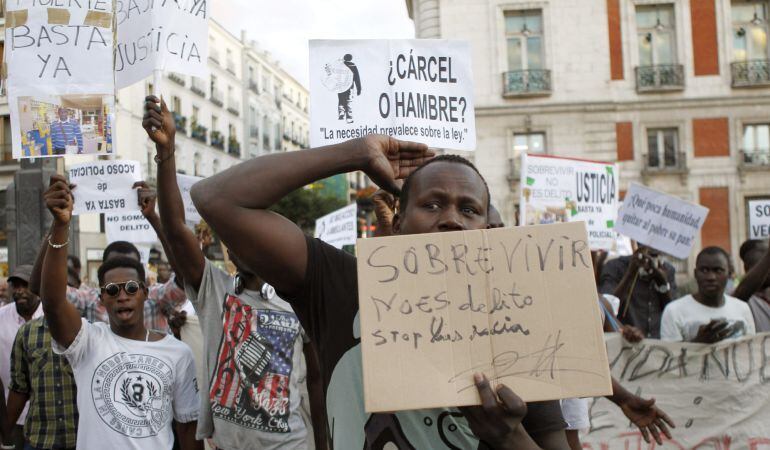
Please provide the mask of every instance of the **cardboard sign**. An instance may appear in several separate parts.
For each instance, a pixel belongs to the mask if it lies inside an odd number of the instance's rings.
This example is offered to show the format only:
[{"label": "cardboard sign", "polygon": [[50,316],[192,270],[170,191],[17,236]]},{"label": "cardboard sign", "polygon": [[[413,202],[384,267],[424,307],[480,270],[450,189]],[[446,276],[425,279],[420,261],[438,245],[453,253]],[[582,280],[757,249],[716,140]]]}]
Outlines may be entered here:
[{"label": "cardboard sign", "polygon": [[7,85],[14,158],[45,157],[69,154],[112,154],[112,125],[114,121],[114,82],[112,70],[113,54],[113,0],[100,0],[89,2],[47,2],[12,1],[6,2],[5,59],[7,66]]},{"label": "cardboard sign", "polygon": [[[770,382],[770,335],[764,334],[713,345],[665,342],[649,340],[633,345],[614,333],[607,341],[608,353],[612,362],[612,375],[629,391],[646,398],[655,398],[657,406],[668,414],[678,427],[672,430],[673,439],[664,441],[663,446],[653,446],[664,450],[683,449],[757,450],[770,448],[770,391],[767,387]],[[592,450],[614,450],[648,448],[643,442],[639,431],[608,399],[591,399],[589,430],[581,435],[582,448]]]},{"label": "cardboard sign", "polygon": [[439,40],[310,40],[310,89],[311,147],[324,146],[376,133],[388,135],[404,140],[421,142],[433,147],[463,150],[475,150],[476,140],[472,68],[469,43],[462,41]]},{"label": "cardboard sign", "polygon": [[68,169],[69,182],[76,185],[74,192],[75,201],[73,214],[96,213],[106,213],[126,211],[139,211],[137,191],[131,188],[134,183],[142,180],[141,167],[137,161],[115,160],[113,161],[99,161],[75,165]]},{"label": "cardboard sign", "polygon": [[476,405],[481,403],[472,378],[475,372],[485,373],[494,386],[504,382],[526,401],[606,395],[612,391],[586,229],[582,222],[555,225],[413,235],[358,240],[357,252],[362,355],[366,411],[371,412]]},{"label": "cardboard sign", "polygon": [[765,199],[763,200],[752,200],[748,202],[749,216],[749,239],[767,239],[770,235],[770,199]]},{"label": "cardboard sign", "polygon": [[357,228],[357,203],[352,204],[324,216],[316,220],[316,223],[314,236],[335,247],[340,249],[345,245],[355,245],[358,237]]},{"label": "cardboard sign", "polygon": [[707,208],[680,199],[648,188],[638,184],[633,183],[627,192],[623,204],[620,208],[615,226],[617,231],[640,243],[683,260],[688,257],[709,211]]},{"label": "cardboard sign", "polygon": [[141,212],[125,212],[121,213],[109,213],[105,214],[105,231],[108,242],[121,241],[126,241],[134,243],[153,243],[158,240],[157,235],[151,225],[145,218]]},{"label": "cardboard sign", "polygon": [[138,7],[134,1],[117,1],[117,43],[115,55],[115,74],[118,88],[126,87],[151,75],[154,70],[171,71],[201,77],[208,75],[207,63],[208,59],[208,20],[206,0],[149,1],[146,6]]},{"label": "cardboard sign", "polygon": [[618,204],[618,173],[616,164],[605,163],[548,156],[522,154],[522,162],[520,198],[520,223],[527,225],[547,224],[565,222],[586,221],[590,245],[593,250],[613,250],[616,245],[616,234],[614,230],[614,222],[617,216]]},{"label": "cardboard sign", "polygon": [[203,221],[195,206],[191,198],[190,193],[192,186],[204,178],[201,177],[180,174],[177,174],[177,181],[184,205],[185,211],[185,221],[189,223],[197,224]]}]

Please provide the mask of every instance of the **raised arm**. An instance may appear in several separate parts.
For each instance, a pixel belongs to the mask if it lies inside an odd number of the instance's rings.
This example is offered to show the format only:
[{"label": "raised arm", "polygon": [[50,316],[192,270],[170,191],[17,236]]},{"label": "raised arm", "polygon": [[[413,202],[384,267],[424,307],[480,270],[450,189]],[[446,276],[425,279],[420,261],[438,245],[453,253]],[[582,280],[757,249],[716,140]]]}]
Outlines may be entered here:
[{"label": "raised arm", "polygon": [[48,209],[53,215],[53,225],[48,242],[49,247],[46,252],[42,268],[42,282],[40,292],[44,313],[47,318],[52,338],[60,345],[66,348],[73,342],[81,327],[81,320],[80,315],[75,307],[67,301],[67,249],[69,242],[69,225],[71,220],[73,205],[72,187],[62,175],[52,175],[48,190],[44,193],[44,200]]},{"label": "raised arm", "polygon": [[[160,219],[164,232],[175,237],[168,244],[166,250],[172,269],[197,290],[199,288],[205,265],[204,255],[193,232],[186,226],[184,206],[177,182],[176,174],[174,138],[175,134],[175,122],[164,101],[159,102],[155,96],[147,96],[145,104],[145,111],[143,126],[151,139],[155,142],[158,162],[157,172],[158,180],[158,200],[160,204]],[[184,264],[177,264],[178,261],[184,261]]]},{"label": "raised arm", "polygon": [[731,295],[742,300],[747,301],[757,292],[761,289],[770,271],[770,248],[758,263],[748,271],[744,277]]},{"label": "raised arm", "polygon": [[433,155],[424,144],[400,141],[381,135],[370,136],[323,148],[269,155],[247,161],[199,182],[193,186],[191,194],[197,209],[230,249],[257,274],[280,291],[290,295],[297,294],[304,283],[307,260],[307,251],[304,234],[297,226],[268,208],[292,191],[319,179],[356,170],[363,170],[379,186],[393,192],[398,192],[396,180],[405,177]]},{"label": "raised arm", "polygon": [[40,296],[40,290],[42,265],[43,263],[48,245],[48,239],[50,236],[51,231],[49,230],[47,234],[44,235],[42,241],[41,239],[40,247],[35,260],[30,278],[29,287],[30,291],[36,295]]}]

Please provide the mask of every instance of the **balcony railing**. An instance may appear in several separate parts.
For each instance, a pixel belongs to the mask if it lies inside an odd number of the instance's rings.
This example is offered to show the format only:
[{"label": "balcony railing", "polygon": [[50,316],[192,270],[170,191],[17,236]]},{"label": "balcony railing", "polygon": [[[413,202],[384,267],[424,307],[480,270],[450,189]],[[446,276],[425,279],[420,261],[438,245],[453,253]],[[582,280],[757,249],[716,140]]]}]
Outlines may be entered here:
[{"label": "balcony railing", "polygon": [[757,149],[755,150],[741,150],[740,155],[739,166],[745,169],[764,169],[762,170],[770,169],[770,149]]},{"label": "balcony railing", "polygon": [[206,143],[207,139],[207,128],[193,121],[191,125],[191,138],[195,139],[201,142]]},{"label": "balcony railing", "polygon": [[236,100],[233,98],[229,98],[228,101],[228,106],[227,110],[231,113],[235,115],[239,115],[240,113],[240,103]]},{"label": "balcony railing", "polygon": [[176,112],[173,112],[172,114],[175,122],[176,130],[181,133],[186,134],[186,130],[187,118],[184,116]]},{"label": "balcony railing", "polygon": [[216,105],[220,107],[224,105],[223,99],[223,95],[221,90],[214,88],[212,88],[210,92],[210,101]]},{"label": "balcony railing", "polygon": [[228,140],[228,153],[235,156],[240,156],[240,152],[241,148],[240,143],[235,138],[231,136]]},{"label": "balcony railing", "polygon": [[182,86],[185,86],[186,82],[184,76],[175,72],[169,72],[168,74],[168,78],[172,81]]},{"label": "balcony railing", "polygon": [[660,174],[683,174],[689,172],[686,163],[686,153],[682,151],[675,153],[675,159],[672,161],[666,159],[665,154],[663,159],[651,160],[648,154],[642,154],[644,165],[642,172],[643,175]]},{"label": "balcony railing", "polygon": [[683,65],[677,64],[667,64],[663,65],[640,66],[636,68],[636,74],[637,92],[679,91],[684,89],[684,76]]},{"label": "balcony railing", "polygon": [[211,146],[222,150],[224,149],[225,141],[224,136],[218,131],[212,131],[211,134]]},{"label": "balcony railing", "polygon": [[770,61],[766,60],[749,60],[751,61],[735,62],[731,63],[732,83],[732,87],[738,88],[743,87],[765,86],[770,85]]},{"label": "balcony railing", "polygon": [[509,97],[530,96],[549,95],[551,92],[551,70],[534,70],[522,70],[506,72],[502,74],[503,84],[503,97]]},{"label": "balcony railing", "polygon": [[199,95],[200,96],[205,98],[206,94],[206,89],[203,80],[197,77],[192,77],[191,87],[191,91]]},{"label": "balcony railing", "polygon": [[220,58],[219,51],[213,48],[209,48],[209,58],[216,63],[219,64]]}]

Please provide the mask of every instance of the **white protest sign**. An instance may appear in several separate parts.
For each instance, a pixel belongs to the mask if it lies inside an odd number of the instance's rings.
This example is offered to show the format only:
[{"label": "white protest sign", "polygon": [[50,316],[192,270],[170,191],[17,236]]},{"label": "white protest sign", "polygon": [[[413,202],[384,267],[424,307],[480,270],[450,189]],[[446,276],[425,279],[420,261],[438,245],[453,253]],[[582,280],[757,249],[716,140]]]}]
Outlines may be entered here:
[{"label": "white protest sign", "polygon": [[612,250],[616,244],[616,234],[614,230],[614,222],[617,216],[618,204],[618,172],[615,164],[540,155],[532,155],[522,154],[520,213],[520,224],[531,225],[578,221],[586,221],[591,248],[597,250]]},{"label": "white protest sign", "polygon": [[7,67],[7,84],[14,158],[59,156],[65,154],[112,154],[112,125],[114,121],[114,100],[113,57],[113,0],[95,0],[87,2],[35,2],[27,1],[6,1],[5,60]]},{"label": "white protest sign", "polygon": [[346,245],[355,245],[358,237],[357,228],[357,204],[353,203],[349,205],[320,218],[316,220],[314,237],[315,237],[337,248],[341,248]]},{"label": "white protest sign", "polygon": [[73,214],[118,212],[125,211],[139,211],[137,190],[131,188],[135,182],[142,180],[141,167],[137,161],[115,160],[113,161],[99,161],[75,165],[68,169],[69,181],[76,186],[73,192],[75,199]]},{"label": "white protest sign", "polygon": [[499,383],[507,385],[526,401],[606,395],[612,391],[591,259],[584,222],[552,225],[410,235],[358,240],[356,247],[365,407],[368,412],[378,412],[481,404],[473,379],[474,372],[485,372],[494,387]]},{"label": "white protest sign", "polygon": [[476,138],[471,54],[468,42],[447,40],[310,40],[310,91],[311,145],[315,147],[337,143],[375,133],[390,135],[400,139],[421,142],[433,147],[463,150],[475,150]]},{"label": "white protest sign", "polygon": [[186,222],[195,224],[200,223],[202,219],[195,206],[191,198],[190,191],[193,185],[204,178],[201,177],[177,174],[177,181],[184,205],[185,211],[185,220]]},{"label": "white protest sign", "polygon": [[134,243],[153,243],[158,240],[157,235],[151,225],[146,219],[141,212],[123,212],[119,213],[105,213],[105,231],[108,242],[121,241],[126,241]]},{"label": "white protest sign", "polygon": [[615,224],[615,230],[640,243],[683,260],[688,257],[696,240],[697,234],[702,227],[709,210],[702,206],[687,202],[677,197],[662,193],[632,182],[618,213],[618,218]]},{"label": "white protest sign", "polygon": [[770,450],[770,334],[763,334],[713,345],[665,342],[654,340],[647,340],[631,345],[616,333],[607,339],[607,349],[612,368],[612,375],[629,391],[645,398],[655,398],[657,406],[672,418],[678,428],[671,430],[672,440],[665,439],[662,446],[645,444],[639,431],[614,404],[604,398],[593,399],[589,410],[590,426],[588,432],[581,435],[582,448],[590,450],[621,450],[651,448],[666,450],[700,449],[729,450]]},{"label": "white protest sign", "polygon": [[749,239],[767,239],[770,235],[770,199],[765,199],[763,200],[751,200],[748,205],[749,213]]},{"label": "white protest sign", "polygon": [[117,2],[117,46],[115,54],[115,71],[117,87],[122,88],[137,82],[152,74],[154,70],[171,71],[200,77],[207,76],[208,44],[208,29],[207,0],[143,1],[141,6],[134,0],[122,0]]}]

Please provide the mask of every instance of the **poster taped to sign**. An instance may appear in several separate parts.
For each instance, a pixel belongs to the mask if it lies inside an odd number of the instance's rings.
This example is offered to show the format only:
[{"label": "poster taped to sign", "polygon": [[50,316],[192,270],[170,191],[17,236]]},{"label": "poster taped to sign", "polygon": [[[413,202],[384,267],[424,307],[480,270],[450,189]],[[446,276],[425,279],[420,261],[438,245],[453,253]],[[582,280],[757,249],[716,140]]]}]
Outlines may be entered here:
[{"label": "poster taped to sign", "polygon": [[112,129],[114,121],[114,78],[111,70],[113,59],[112,0],[91,2],[92,9],[88,9],[88,3],[68,2],[66,7],[49,8],[36,2],[5,2],[9,17],[5,30],[8,102],[10,114],[14,158],[50,157],[71,154],[113,154]]}]

